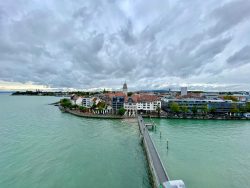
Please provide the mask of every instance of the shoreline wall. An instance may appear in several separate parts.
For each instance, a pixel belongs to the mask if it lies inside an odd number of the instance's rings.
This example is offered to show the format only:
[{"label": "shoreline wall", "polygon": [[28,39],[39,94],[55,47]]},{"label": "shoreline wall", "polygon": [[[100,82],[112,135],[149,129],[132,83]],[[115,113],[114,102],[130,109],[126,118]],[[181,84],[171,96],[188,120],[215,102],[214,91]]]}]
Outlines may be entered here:
[{"label": "shoreline wall", "polygon": [[[140,115],[144,118],[151,118],[168,119],[173,119],[190,120],[246,120],[250,120],[250,118],[232,117],[209,117],[199,116],[191,117],[193,116],[185,117],[165,116],[151,115],[146,114],[148,115],[143,114],[145,115]],[[69,113],[76,116],[88,118],[92,118],[107,119],[134,119],[138,117],[119,116],[117,115],[110,115],[92,114],[88,114],[74,110],[67,109],[60,106],[59,105],[59,109],[64,112]]]},{"label": "shoreline wall", "polygon": [[178,119],[193,120],[250,120],[250,118],[232,117],[206,117],[202,116],[190,117],[183,117],[167,116],[163,116],[147,115],[142,115],[143,118],[152,118],[167,119]]},{"label": "shoreline wall", "polygon": [[59,108],[61,109],[61,111],[72,114],[73,115],[81,117],[90,118],[105,119],[126,119],[130,117],[117,116],[113,115],[101,115],[89,114],[85,114],[81,112],[75,111],[77,110],[72,110],[63,108]]}]

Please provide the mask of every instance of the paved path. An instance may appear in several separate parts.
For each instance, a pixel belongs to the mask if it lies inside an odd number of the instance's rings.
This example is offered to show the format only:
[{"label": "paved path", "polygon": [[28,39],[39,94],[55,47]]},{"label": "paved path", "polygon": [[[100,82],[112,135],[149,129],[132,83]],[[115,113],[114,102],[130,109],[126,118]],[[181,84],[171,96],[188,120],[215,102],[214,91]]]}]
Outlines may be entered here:
[{"label": "paved path", "polygon": [[144,141],[146,142],[145,147],[147,147],[149,152],[150,158],[151,158],[155,173],[156,177],[158,178],[158,182],[161,184],[163,184],[165,182],[169,181],[168,175],[167,174],[161,161],[158,153],[151,138],[147,129],[144,122],[143,118],[140,116],[138,116],[138,120],[141,134],[142,134]]}]

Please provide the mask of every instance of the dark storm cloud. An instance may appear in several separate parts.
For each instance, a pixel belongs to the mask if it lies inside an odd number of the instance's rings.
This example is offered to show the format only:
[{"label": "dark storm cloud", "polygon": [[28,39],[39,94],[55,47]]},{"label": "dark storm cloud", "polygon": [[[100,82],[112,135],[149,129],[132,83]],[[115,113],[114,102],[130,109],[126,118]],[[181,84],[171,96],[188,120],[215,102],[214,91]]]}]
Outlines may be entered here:
[{"label": "dark storm cloud", "polygon": [[122,28],[120,32],[121,36],[125,43],[129,44],[133,44],[137,41],[136,40],[133,33],[133,26],[131,20],[128,20],[128,21],[124,28]]},{"label": "dark storm cloud", "polygon": [[[181,0],[177,1],[171,0],[165,1],[157,0],[146,3],[142,0],[132,1],[101,1],[97,0],[81,1],[61,1],[53,0],[35,1],[12,0],[0,2],[0,80],[18,82],[32,82],[53,87],[87,88],[108,87],[118,88],[126,80],[133,88],[158,88],[167,87],[166,82],[169,86],[181,84],[181,82],[193,83],[198,82],[206,75],[216,75],[221,78],[221,83],[231,73],[224,71],[228,62],[231,66],[247,64],[249,47],[244,47],[239,41],[245,39],[244,46],[250,45],[250,41],[247,34],[250,29],[248,22],[250,5],[249,1],[217,1],[213,0],[202,2],[197,0],[187,1]],[[213,82],[212,78],[208,77],[204,84]],[[241,33],[233,32],[236,28]],[[232,56],[231,51],[237,52]]]},{"label": "dark storm cloud", "polygon": [[227,62],[231,65],[242,65],[250,63],[250,46],[246,46],[244,47],[238,51],[228,58]]},{"label": "dark storm cloud", "polygon": [[209,33],[213,36],[217,35],[226,31],[235,26],[246,19],[250,16],[250,1],[242,0],[236,0],[226,3],[222,6],[216,9],[212,12],[211,16],[215,18],[217,21],[213,28],[210,29]]}]

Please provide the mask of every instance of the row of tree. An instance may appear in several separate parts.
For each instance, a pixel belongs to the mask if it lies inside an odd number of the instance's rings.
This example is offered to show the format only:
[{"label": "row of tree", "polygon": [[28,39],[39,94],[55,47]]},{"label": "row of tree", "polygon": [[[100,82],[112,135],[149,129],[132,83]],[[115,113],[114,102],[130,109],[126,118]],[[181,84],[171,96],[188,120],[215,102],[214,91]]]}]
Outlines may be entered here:
[{"label": "row of tree", "polygon": [[[170,111],[174,113],[182,113],[186,114],[191,112],[190,111],[191,109],[192,114],[199,114],[197,113],[204,114],[216,114],[216,109],[214,108],[208,108],[208,106],[207,105],[201,106],[203,107],[198,108],[195,106],[193,107],[189,110],[187,106],[182,106],[177,103],[174,102],[170,104]],[[238,109],[237,105],[233,105],[230,111],[232,113],[243,113],[250,112],[250,103],[247,103],[246,106],[243,106],[239,108]]]}]

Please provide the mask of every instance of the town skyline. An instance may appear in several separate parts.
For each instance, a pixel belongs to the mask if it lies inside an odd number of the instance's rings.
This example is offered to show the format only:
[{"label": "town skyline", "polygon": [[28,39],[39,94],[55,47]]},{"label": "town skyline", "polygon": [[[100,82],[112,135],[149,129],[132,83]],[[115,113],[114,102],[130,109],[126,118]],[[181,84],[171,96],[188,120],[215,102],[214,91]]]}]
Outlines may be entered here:
[{"label": "town skyline", "polygon": [[[18,84],[11,82],[13,83],[4,83],[2,86],[0,83],[0,92],[14,92],[18,91],[22,92],[29,91],[50,92],[61,92],[59,91],[66,92],[77,92],[75,91],[84,92],[101,92],[105,90],[105,91],[114,92],[118,92],[122,90],[122,86],[116,88],[111,86],[109,87],[89,88],[88,89],[84,88],[53,88],[43,85],[38,85],[30,83],[18,83]],[[250,94],[250,89],[243,90],[231,89],[224,89],[215,87],[209,88],[211,89],[206,89],[206,87],[200,87],[184,85],[173,85],[169,87],[159,88],[142,88],[128,87],[128,92],[144,92],[142,91],[151,92],[149,91],[155,92],[160,91],[164,92],[173,91],[180,92],[182,87],[186,87],[190,93],[191,91],[208,92],[249,92]]]}]

